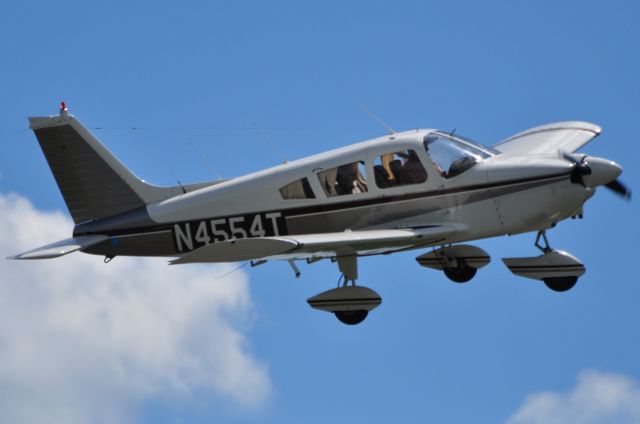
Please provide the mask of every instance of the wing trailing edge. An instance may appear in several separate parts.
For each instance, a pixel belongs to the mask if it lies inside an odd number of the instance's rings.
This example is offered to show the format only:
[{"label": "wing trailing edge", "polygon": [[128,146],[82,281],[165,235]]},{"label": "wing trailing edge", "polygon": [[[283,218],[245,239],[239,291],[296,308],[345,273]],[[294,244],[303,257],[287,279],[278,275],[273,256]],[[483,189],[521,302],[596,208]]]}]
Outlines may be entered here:
[{"label": "wing trailing edge", "polygon": [[231,240],[204,246],[194,250],[171,262],[172,265],[191,263],[216,263],[263,259],[292,259],[325,258],[343,256],[382,254],[400,250],[415,248],[443,242],[446,238],[466,228],[466,226],[455,224],[448,224],[421,228],[365,230],[272,237],[267,237]]}]

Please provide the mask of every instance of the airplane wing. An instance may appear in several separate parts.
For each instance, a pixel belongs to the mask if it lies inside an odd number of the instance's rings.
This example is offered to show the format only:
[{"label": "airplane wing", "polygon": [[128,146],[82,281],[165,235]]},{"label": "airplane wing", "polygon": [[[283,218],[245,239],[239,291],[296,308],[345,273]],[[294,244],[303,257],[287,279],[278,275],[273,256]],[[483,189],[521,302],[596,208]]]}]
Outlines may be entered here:
[{"label": "airplane wing", "polygon": [[597,125],[585,122],[571,121],[567,122],[562,122],[535,127],[513,136],[494,145],[494,148],[505,154],[514,155],[545,154],[555,154],[561,151],[571,153],[576,151],[596,137],[601,133],[602,129]]},{"label": "airplane wing", "polygon": [[177,259],[170,262],[171,265],[201,262],[209,262],[214,263],[264,259],[314,259],[356,255],[361,256],[387,253],[402,250],[442,243],[446,238],[467,228],[458,224],[447,224],[417,228],[364,230],[329,233],[238,239],[206,245],[190,252]]},{"label": "airplane wing", "polygon": [[59,257],[94,245],[109,239],[109,237],[105,235],[91,235],[87,236],[81,236],[63,240],[17,255],[6,258],[19,260],[30,259],[47,259]]}]

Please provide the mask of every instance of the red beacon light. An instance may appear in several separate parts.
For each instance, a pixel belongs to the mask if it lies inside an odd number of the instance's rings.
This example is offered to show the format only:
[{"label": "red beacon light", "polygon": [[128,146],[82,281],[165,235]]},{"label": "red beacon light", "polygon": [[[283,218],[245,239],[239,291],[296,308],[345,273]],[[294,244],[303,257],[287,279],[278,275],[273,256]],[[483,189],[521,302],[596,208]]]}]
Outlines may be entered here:
[{"label": "red beacon light", "polygon": [[65,102],[63,101],[61,101],[60,106],[60,115],[66,116],[68,110]]}]

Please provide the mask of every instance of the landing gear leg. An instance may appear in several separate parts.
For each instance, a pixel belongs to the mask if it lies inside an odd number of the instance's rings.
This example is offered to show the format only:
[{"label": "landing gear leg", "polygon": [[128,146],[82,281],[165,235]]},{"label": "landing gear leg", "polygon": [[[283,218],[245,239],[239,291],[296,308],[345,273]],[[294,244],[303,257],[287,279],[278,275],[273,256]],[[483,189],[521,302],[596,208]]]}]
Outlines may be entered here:
[{"label": "landing gear leg", "polygon": [[337,259],[339,270],[342,274],[344,278],[344,286],[346,286],[351,282],[355,287],[355,282],[358,277],[357,262],[357,256],[348,256],[344,257],[338,257]]},{"label": "landing gear leg", "polygon": [[[542,230],[537,233],[535,244],[534,242],[535,247],[542,251],[543,253],[547,253],[552,251],[553,250],[550,246],[546,233],[546,230]],[[545,244],[544,246],[540,246],[540,239],[542,238]]]}]

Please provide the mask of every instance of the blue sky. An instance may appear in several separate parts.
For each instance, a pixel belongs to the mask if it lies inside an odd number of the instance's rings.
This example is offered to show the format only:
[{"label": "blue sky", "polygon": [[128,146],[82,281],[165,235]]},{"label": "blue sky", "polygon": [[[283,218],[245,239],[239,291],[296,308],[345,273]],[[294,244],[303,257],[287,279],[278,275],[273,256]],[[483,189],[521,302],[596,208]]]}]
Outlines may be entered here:
[{"label": "blue sky", "polygon": [[[0,15],[2,101],[0,105],[0,195],[15,193],[30,200],[39,212],[67,211],[33,135],[26,127],[26,116],[55,114],[60,99],[136,174],[153,183],[170,185],[212,179],[211,173],[189,146],[192,142],[223,177],[232,177],[279,163],[280,158],[253,126],[259,126],[290,160],[381,135],[386,131],[360,109],[362,103],[398,130],[433,127],[456,131],[489,145],[534,125],[563,120],[587,120],[603,126],[604,133],[583,151],[616,160],[624,167],[622,179],[635,189],[639,187],[637,122],[640,108],[640,54],[638,49],[640,6],[633,1],[501,2],[257,2],[58,2],[8,2]],[[247,271],[251,306],[233,326],[245,336],[242,349],[266,370],[269,395],[252,407],[232,400],[205,386],[141,396],[126,416],[136,422],[170,423],[219,421],[260,423],[350,421],[386,422],[397,417],[412,422],[504,422],[521,408],[529,396],[542,392],[572,393],[584,371],[623,378],[635,387],[640,379],[640,339],[638,335],[640,288],[635,267],[639,232],[637,202],[626,203],[602,190],[587,204],[583,221],[564,222],[549,233],[552,245],[577,255],[587,265],[587,273],[572,292],[555,294],[536,282],[511,276],[500,257],[535,255],[533,234],[480,241],[475,243],[492,254],[493,262],[468,285],[455,285],[438,273],[417,266],[414,252],[360,261],[360,282],[380,292],[385,302],[363,325],[350,328],[307,306],[305,298],[335,286],[339,274],[333,264],[302,265],[302,278],[295,280],[286,264],[274,263]],[[199,272],[213,281],[220,269],[203,266]],[[0,387],[11,392],[18,389],[6,381]]]}]

